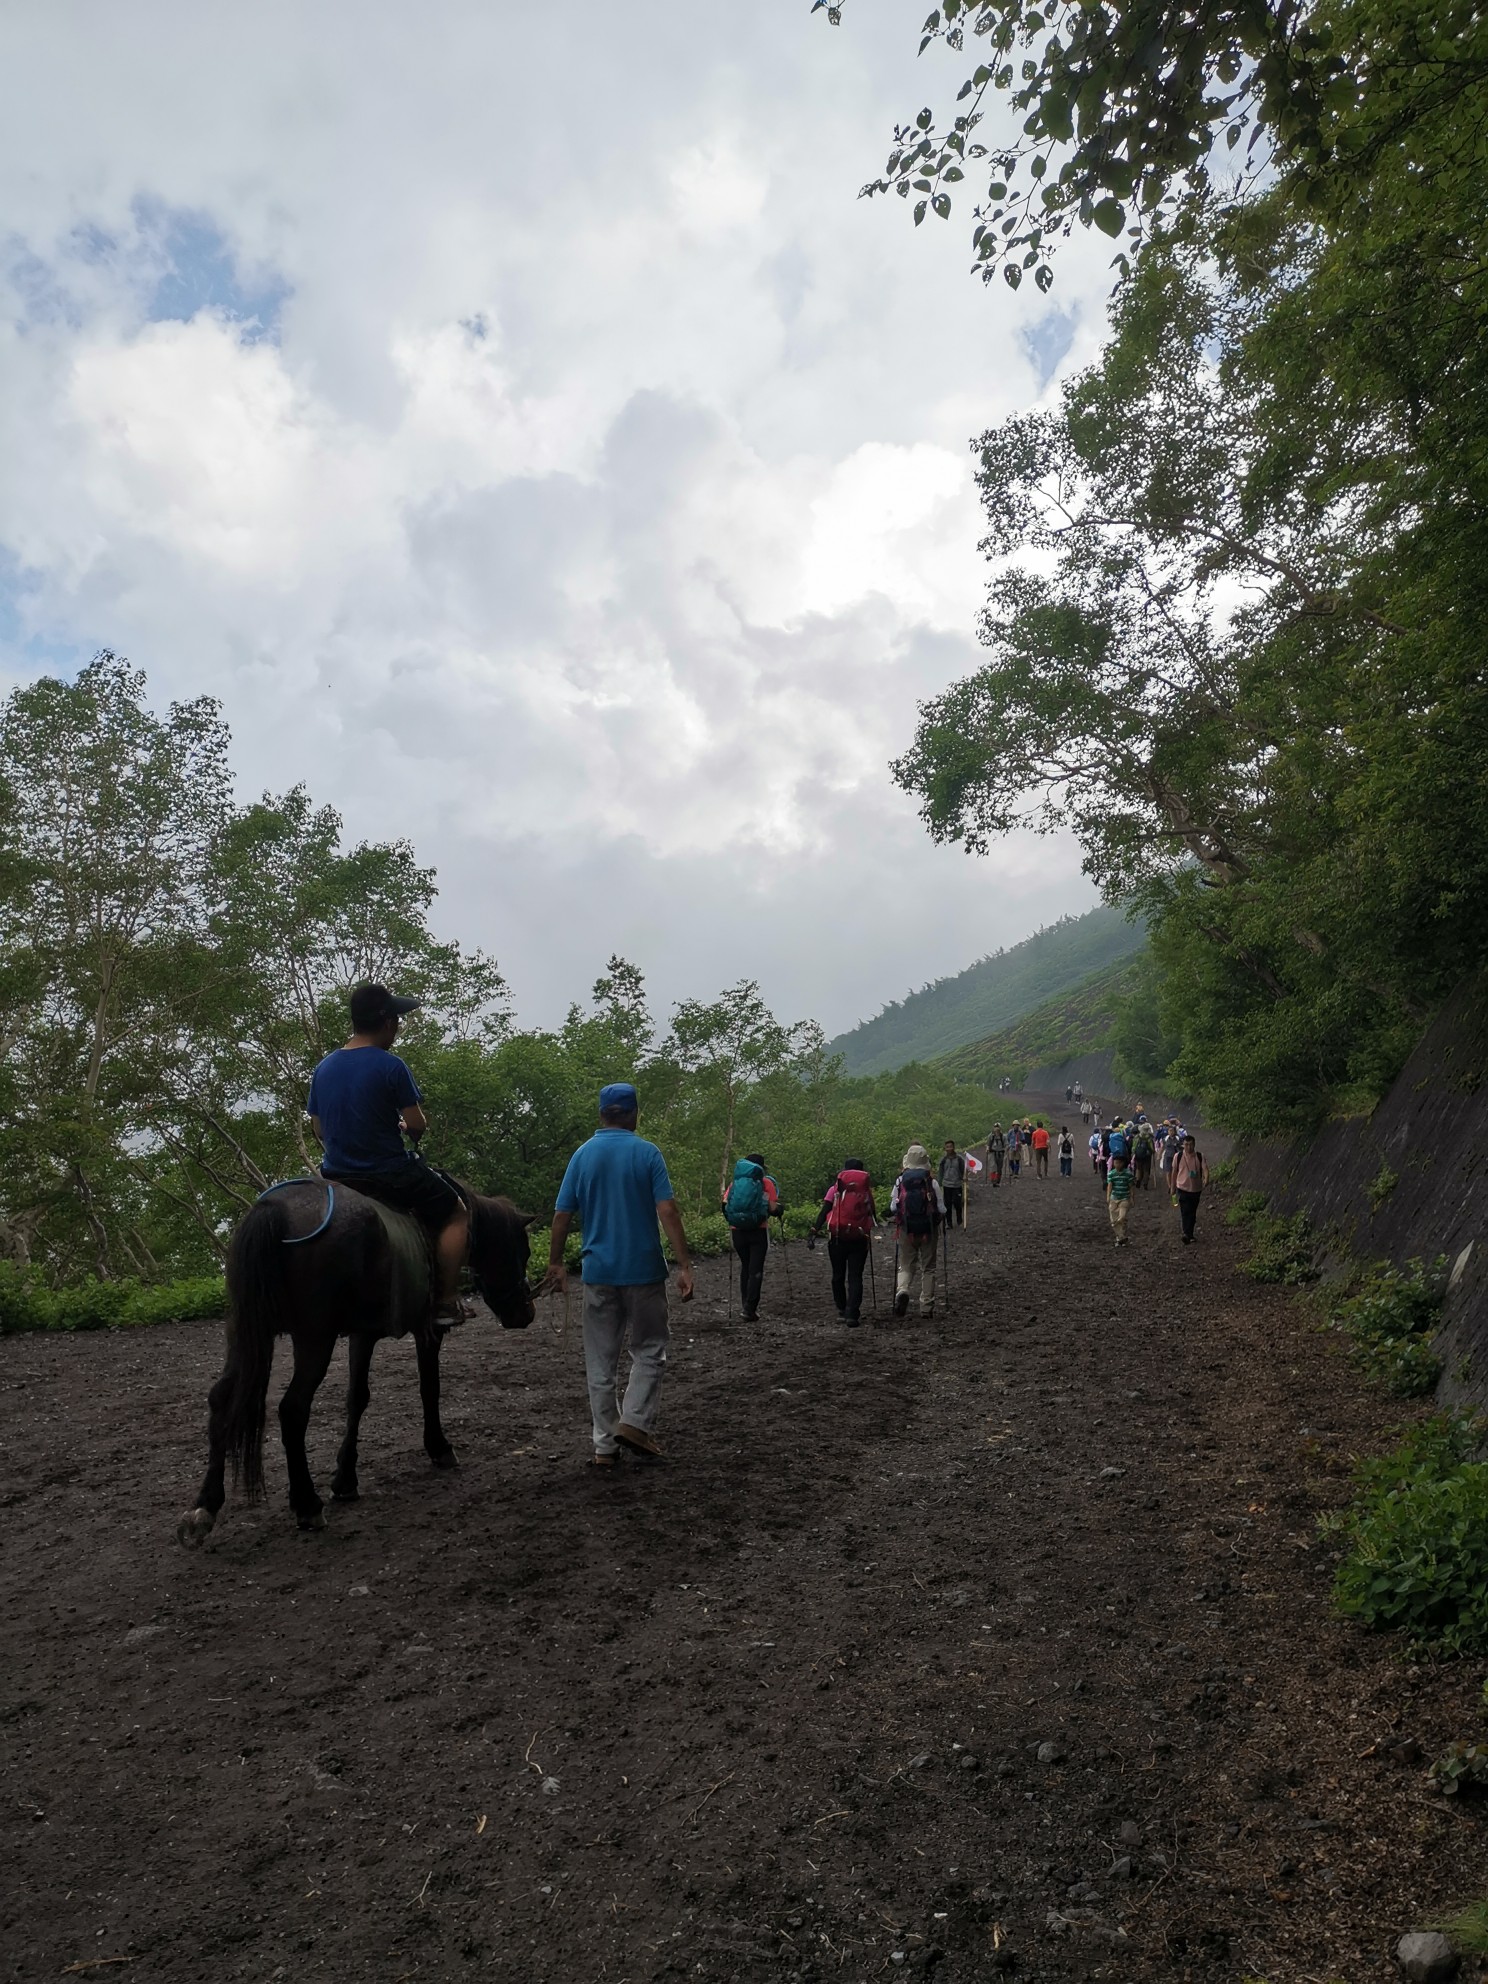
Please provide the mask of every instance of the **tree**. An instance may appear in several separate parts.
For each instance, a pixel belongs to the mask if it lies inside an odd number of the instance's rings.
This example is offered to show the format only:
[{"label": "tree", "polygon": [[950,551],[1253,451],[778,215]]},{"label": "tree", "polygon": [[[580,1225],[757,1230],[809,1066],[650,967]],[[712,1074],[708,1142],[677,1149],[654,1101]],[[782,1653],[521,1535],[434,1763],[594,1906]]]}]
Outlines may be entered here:
[{"label": "tree", "polygon": [[[1488,81],[1488,22],[1471,0],[1421,0],[1163,0],[1163,4],[1124,5],[1108,0],[944,0],[925,20],[919,46],[982,54],[956,94],[958,108],[939,120],[928,106],[895,131],[884,174],[862,189],[867,196],[894,190],[912,203],[916,225],[931,211],[947,219],[969,172],[982,189],[971,239],[985,281],[1000,271],[1014,289],[1029,270],[1042,289],[1052,284],[1051,248],[1078,223],[1134,243],[1217,190],[1232,199],[1249,171],[1286,175],[1314,210],[1340,216],[1364,204],[1378,172],[1414,149],[1419,133],[1455,124],[1460,153],[1480,147],[1479,116],[1462,114]],[[999,96],[1021,128],[1010,144],[977,136]],[[827,7],[829,22],[840,23],[845,5]]]}]

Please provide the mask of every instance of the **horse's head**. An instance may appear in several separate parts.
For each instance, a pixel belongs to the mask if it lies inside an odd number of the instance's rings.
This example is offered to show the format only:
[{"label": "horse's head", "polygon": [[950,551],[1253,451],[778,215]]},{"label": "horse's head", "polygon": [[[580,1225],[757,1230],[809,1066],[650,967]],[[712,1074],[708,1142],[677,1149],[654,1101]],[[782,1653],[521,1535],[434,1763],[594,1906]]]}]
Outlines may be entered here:
[{"label": "horse's head", "polygon": [[535,1317],[535,1304],[525,1274],[530,1251],[528,1232],[536,1217],[519,1212],[505,1197],[490,1198],[471,1193],[470,1267],[484,1299],[504,1328],[525,1329]]}]

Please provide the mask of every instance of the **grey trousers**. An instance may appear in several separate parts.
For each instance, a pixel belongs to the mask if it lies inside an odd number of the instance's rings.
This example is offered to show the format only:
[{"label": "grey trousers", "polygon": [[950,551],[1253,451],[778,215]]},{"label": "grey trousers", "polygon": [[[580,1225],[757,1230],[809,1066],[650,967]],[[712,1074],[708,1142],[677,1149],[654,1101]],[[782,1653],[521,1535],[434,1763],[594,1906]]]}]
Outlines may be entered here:
[{"label": "grey trousers", "polygon": [[[641,1430],[655,1431],[669,1335],[666,1282],[645,1285],[619,1286],[584,1284],[583,1337],[595,1452],[612,1455],[617,1449],[616,1429],[622,1421]],[[619,1397],[619,1367],[627,1331],[630,1339],[631,1364],[622,1402]]]},{"label": "grey trousers", "polygon": [[938,1232],[933,1230],[929,1235],[917,1236],[906,1233],[900,1236],[896,1293],[912,1300],[916,1282],[919,1281],[919,1309],[922,1316],[933,1312],[936,1287]]}]

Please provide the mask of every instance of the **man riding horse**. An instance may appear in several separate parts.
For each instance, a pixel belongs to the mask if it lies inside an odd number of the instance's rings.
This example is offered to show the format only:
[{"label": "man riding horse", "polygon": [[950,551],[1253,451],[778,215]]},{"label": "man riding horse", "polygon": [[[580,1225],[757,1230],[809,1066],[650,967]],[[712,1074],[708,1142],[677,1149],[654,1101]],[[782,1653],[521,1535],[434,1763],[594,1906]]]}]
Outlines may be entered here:
[{"label": "man riding horse", "polygon": [[432,1237],[439,1279],[434,1319],[436,1327],[446,1330],[464,1320],[458,1298],[458,1282],[468,1240],[468,1214],[465,1201],[446,1177],[405,1146],[404,1137],[415,1146],[428,1127],[420,1092],[406,1063],[391,1050],[404,1016],[420,1007],[419,999],[392,996],[380,983],[362,983],[350,992],[351,1038],[320,1062],[313,1073],[307,1104],[313,1129],[324,1150],[321,1175],[416,1217]]}]

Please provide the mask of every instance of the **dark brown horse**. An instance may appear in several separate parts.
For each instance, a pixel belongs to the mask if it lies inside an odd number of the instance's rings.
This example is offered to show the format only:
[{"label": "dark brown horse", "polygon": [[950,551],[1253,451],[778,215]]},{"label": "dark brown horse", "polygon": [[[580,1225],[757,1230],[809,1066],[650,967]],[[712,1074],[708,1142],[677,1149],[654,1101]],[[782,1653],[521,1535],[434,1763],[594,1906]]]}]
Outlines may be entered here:
[{"label": "dark brown horse", "polygon": [[[228,1312],[225,1367],[209,1394],[209,1464],[195,1506],[182,1517],[177,1536],[188,1545],[208,1536],[225,1501],[224,1470],[228,1461],[249,1497],[263,1494],[263,1442],[267,1395],[275,1338],[288,1333],[292,1340],[295,1368],[277,1409],[287,1463],[290,1504],[303,1530],[324,1527],[323,1507],[308,1468],[305,1440],[313,1398],[328,1369],[337,1337],[349,1337],[347,1424],[331,1488],[336,1500],[357,1499],[357,1427],[369,1400],[368,1374],[377,1340],[414,1332],[427,1452],[436,1468],[458,1464],[439,1417],[441,1333],[432,1328],[428,1253],[419,1236],[368,1198],[346,1187],[308,1178],[278,1188],[251,1208],[232,1236],[227,1263]],[[470,1213],[469,1268],[487,1304],[506,1328],[526,1328],[536,1312],[525,1276],[530,1220],[503,1198],[483,1197],[461,1187]]]}]

